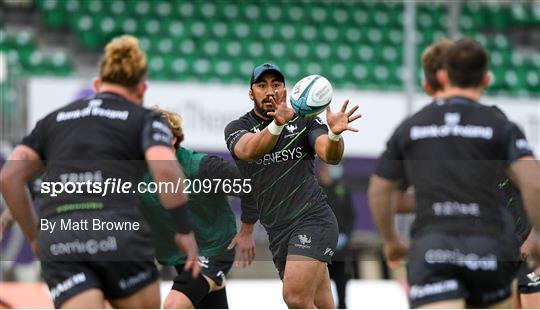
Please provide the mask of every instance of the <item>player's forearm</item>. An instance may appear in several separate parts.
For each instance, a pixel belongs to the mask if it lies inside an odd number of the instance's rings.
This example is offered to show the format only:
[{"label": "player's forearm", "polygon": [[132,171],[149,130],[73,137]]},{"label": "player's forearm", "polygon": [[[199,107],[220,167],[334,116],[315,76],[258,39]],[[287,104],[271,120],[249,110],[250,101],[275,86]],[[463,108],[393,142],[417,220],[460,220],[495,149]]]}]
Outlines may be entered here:
[{"label": "player's forearm", "polygon": [[344,150],[344,145],[343,138],[339,139],[339,141],[335,141],[328,138],[328,144],[326,153],[327,163],[334,164],[338,164],[341,160],[343,156]]},{"label": "player's forearm", "polygon": [[246,138],[241,145],[236,145],[241,150],[236,154],[239,159],[244,160],[256,160],[262,157],[273,149],[278,141],[279,135],[275,135],[270,132],[267,127],[265,129],[258,133],[252,135]]},{"label": "player's forearm", "polygon": [[391,242],[398,239],[398,235],[395,228],[394,219],[395,212],[391,204],[391,196],[393,189],[387,182],[389,182],[377,176],[372,176],[369,187],[368,194],[369,205],[372,213],[375,224],[384,242]]},{"label": "player's forearm", "polygon": [[28,239],[32,241],[37,239],[37,226],[38,224],[37,217],[34,210],[30,194],[26,185],[26,181],[16,178],[9,181],[2,182],[0,189],[12,218],[17,222],[18,222],[23,232]]}]

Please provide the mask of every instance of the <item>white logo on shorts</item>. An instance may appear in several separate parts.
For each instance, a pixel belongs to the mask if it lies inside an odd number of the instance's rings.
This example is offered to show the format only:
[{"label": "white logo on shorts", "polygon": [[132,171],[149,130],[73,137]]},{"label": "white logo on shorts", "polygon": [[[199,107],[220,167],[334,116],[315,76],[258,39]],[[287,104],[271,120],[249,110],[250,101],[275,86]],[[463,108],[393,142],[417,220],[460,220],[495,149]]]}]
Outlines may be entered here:
[{"label": "white logo on shorts", "polygon": [[334,251],[330,248],[326,248],[325,253],[324,251],[324,255],[330,255],[332,257],[334,255]]},{"label": "white logo on shorts", "polygon": [[303,234],[305,235],[298,235],[299,241],[300,239],[301,244],[295,244],[295,246],[301,248],[305,249],[307,248],[311,248],[311,246],[309,245],[305,245],[311,243],[311,237],[307,237],[307,235]]},{"label": "white logo on shorts", "polygon": [[540,276],[535,273],[536,272],[532,272],[528,274],[527,273],[527,278],[532,282],[527,284],[529,285],[527,286],[539,286],[540,284]]},{"label": "white logo on shorts", "polygon": [[205,256],[200,256],[198,257],[199,259],[199,263],[202,268],[208,268],[209,258]]}]

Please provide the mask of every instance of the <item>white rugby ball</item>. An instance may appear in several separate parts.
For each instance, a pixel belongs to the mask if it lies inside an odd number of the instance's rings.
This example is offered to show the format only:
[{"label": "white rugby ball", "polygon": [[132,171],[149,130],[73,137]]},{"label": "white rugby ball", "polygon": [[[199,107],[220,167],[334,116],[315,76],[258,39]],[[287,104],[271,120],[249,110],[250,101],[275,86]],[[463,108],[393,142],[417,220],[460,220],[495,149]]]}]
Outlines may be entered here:
[{"label": "white rugby ball", "polygon": [[292,93],[290,97],[290,102],[292,107],[299,116],[306,117],[314,116],[320,114],[331,102],[333,94],[333,90],[329,81],[324,77],[320,75],[312,75],[305,77],[296,83],[292,90]]}]

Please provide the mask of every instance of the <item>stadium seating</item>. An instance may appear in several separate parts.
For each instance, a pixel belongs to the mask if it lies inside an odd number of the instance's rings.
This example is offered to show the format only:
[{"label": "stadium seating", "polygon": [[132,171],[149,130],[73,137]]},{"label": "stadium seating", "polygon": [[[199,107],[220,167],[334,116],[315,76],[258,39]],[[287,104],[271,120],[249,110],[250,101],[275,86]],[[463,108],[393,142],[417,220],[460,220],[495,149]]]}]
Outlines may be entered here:
[{"label": "stadium seating", "polygon": [[[366,1],[313,1],[307,6],[301,1],[253,1],[245,0],[223,1],[149,0],[132,1],[128,0],[35,0],[45,25],[54,29],[72,29],[81,47],[98,52],[109,39],[124,32],[138,36],[150,59],[151,78],[161,80],[216,81],[222,83],[245,82],[253,65],[265,61],[272,61],[283,67],[290,84],[309,73],[319,73],[328,77],[336,87],[385,90],[402,88],[403,42],[403,4],[398,2]],[[532,27],[540,25],[540,8],[537,4],[520,2],[509,5],[493,3],[487,4],[471,1],[463,4],[459,21],[460,32],[475,38],[489,49],[494,80],[488,91],[516,95],[540,95],[539,74],[540,70],[539,55],[525,56],[515,52],[505,33],[513,27]],[[417,61],[424,48],[435,40],[446,37],[446,5],[430,3],[417,5]],[[32,68],[38,75],[49,71],[52,66],[62,64],[62,74],[69,74],[69,61],[59,55],[55,60],[40,56],[30,44],[20,57],[27,68]],[[417,84],[421,83],[421,74],[417,74]]]}]

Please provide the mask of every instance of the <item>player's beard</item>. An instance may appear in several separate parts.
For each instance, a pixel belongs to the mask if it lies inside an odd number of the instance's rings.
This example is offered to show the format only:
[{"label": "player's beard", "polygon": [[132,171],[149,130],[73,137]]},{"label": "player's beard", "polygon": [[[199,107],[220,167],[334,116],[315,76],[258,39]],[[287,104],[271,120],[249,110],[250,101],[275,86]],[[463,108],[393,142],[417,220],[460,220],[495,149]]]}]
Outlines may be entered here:
[{"label": "player's beard", "polygon": [[[275,110],[272,108],[268,109],[264,109],[264,105],[267,104],[264,100],[260,102],[256,102],[258,101],[254,100],[254,107],[258,114],[263,116],[263,118],[267,119],[271,119],[272,117],[268,115],[269,112],[273,112]],[[268,103],[270,102],[269,100]]]}]

